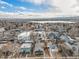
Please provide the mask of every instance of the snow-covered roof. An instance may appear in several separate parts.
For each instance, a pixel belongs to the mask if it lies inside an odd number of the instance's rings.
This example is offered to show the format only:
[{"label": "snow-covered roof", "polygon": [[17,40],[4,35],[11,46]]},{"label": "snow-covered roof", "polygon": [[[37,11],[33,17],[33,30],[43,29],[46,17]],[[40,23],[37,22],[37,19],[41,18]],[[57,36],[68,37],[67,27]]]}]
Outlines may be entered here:
[{"label": "snow-covered roof", "polygon": [[49,47],[53,49],[56,49],[58,47],[54,44],[49,46]]},{"label": "snow-covered roof", "polygon": [[50,51],[58,51],[58,49],[56,45],[54,44],[55,45],[51,45],[48,47],[52,50]]},{"label": "snow-covered roof", "polygon": [[34,41],[32,40],[26,40],[25,43],[32,43]]},{"label": "snow-covered roof", "polygon": [[21,46],[21,48],[31,48],[31,45],[33,44],[29,43],[23,43]]},{"label": "snow-covered roof", "polygon": [[24,36],[28,37],[30,35],[30,31],[27,32],[25,31],[21,33],[17,36]]},{"label": "snow-covered roof", "polygon": [[62,40],[64,40],[68,42],[71,42],[76,41],[69,36],[65,34],[66,35],[61,35],[60,38]]},{"label": "snow-covered roof", "polygon": [[67,35],[61,35],[60,38],[62,40],[69,41],[69,39]]},{"label": "snow-covered roof", "polygon": [[41,43],[36,43],[35,46],[35,50],[33,51],[40,51],[38,50],[43,51],[43,49],[40,44]]},{"label": "snow-covered roof", "polygon": [[6,31],[5,30],[3,26],[1,29],[0,27],[0,32]]}]

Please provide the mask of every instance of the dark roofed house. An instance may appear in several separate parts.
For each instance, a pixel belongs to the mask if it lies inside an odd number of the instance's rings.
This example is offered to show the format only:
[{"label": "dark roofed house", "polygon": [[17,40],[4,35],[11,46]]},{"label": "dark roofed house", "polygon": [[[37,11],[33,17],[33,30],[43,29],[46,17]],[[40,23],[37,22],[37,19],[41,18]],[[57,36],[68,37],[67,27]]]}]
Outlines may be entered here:
[{"label": "dark roofed house", "polygon": [[49,39],[54,39],[52,40],[56,39],[56,40],[60,38],[60,34],[57,32],[51,32],[53,33],[49,33],[48,36]]}]

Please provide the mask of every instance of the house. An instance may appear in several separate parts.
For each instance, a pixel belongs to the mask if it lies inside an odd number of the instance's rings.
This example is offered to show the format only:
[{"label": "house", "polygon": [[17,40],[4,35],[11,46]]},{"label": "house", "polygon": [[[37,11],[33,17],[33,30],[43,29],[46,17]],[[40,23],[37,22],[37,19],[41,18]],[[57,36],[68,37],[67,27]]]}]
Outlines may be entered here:
[{"label": "house", "polygon": [[16,36],[14,37],[18,38],[18,35],[22,33],[23,32],[25,31],[21,29],[12,29],[10,30],[5,32],[5,37],[9,37],[8,38]]},{"label": "house", "polygon": [[4,27],[3,27],[1,28],[0,29],[0,37],[1,35],[4,36],[4,32],[6,31]]},{"label": "house", "polygon": [[35,55],[43,55],[44,51],[40,44],[38,43],[35,44],[35,50],[34,48]]},{"label": "house", "polygon": [[32,50],[32,44],[30,43],[23,43],[21,46],[19,51],[21,51],[19,52],[25,54],[23,53],[27,54],[30,54]]},{"label": "house", "polygon": [[48,39],[54,39],[54,34],[53,33],[49,33],[48,35]]},{"label": "house", "polygon": [[79,43],[76,43],[72,44],[72,45],[66,42],[65,43],[69,48],[70,49],[73,51],[74,55],[79,55]]},{"label": "house", "polygon": [[79,55],[79,46],[77,45],[72,45],[72,49],[74,53],[74,55]]},{"label": "house", "polygon": [[36,30],[32,33],[36,34],[36,38],[39,40],[44,40],[44,39],[46,36],[46,34],[44,30],[42,29],[34,29]]},{"label": "house", "polygon": [[52,32],[48,33],[48,39],[53,40],[57,40],[61,37],[60,36],[59,32]]},{"label": "house", "polygon": [[58,49],[56,45],[54,43],[53,45],[49,45],[49,51],[51,55],[56,56],[56,54],[58,51]]},{"label": "house", "polygon": [[64,34],[60,36],[60,39],[66,42],[70,43],[70,44],[75,42],[75,40],[71,38],[71,37],[66,34]]},{"label": "house", "polygon": [[29,31],[25,31],[21,33],[18,35],[18,40],[22,42],[25,42],[27,40],[31,40],[30,36],[31,32]]}]

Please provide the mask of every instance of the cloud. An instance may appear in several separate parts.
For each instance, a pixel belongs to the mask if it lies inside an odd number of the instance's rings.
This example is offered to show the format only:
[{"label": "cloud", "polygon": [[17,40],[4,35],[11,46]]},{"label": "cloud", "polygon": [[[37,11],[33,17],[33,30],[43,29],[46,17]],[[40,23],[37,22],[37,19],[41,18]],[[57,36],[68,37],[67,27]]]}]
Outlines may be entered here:
[{"label": "cloud", "polygon": [[76,4],[75,4],[71,7],[74,8],[74,11],[75,9],[78,14],[79,12],[79,0],[75,0],[77,1]]},{"label": "cloud", "polygon": [[21,6],[19,7],[15,7],[15,10],[18,11],[26,11],[28,9],[26,8]]},{"label": "cloud", "polygon": [[44,13],[37,13],[33,12],[22,14],[17,13],[19,12],[14,13],[10,12],[11,13],[7,12],[0,11],[1,13],[0,14],[0,18],[49,18],[56,17],[60,15],[60,13],[53,13],[53,14],[48,12]]},{"label": "cloud", "polygon": [[6,7],[2,6],[0,7],[3,9]]},{"label": "cloud", "polygon": [[[25,2],[30,2],[36,5],[45,5],[49,8],[47,9],[49,13],[50,10],[52,13],[55,12],[61,12],[62,15],[75,15],[79,14],[77,11],[79,11],[79,0],[21,0]],[[75,7],[72,6],[76,5],[75,6]]]},{"label": "cloud", "polygon": [[72,15],[76,13],[76,10],[73,8],[71,7],[76,4],[76,0],[53,0],[54,4],[54,5],[58,7],[62,10],[63,14],[68,15],[66,14],[71,15]]},{"label": "cloud", "polygon": [[[56,16],[70,16],[79,15],[79,1],[77,0],[20,0],[23,2],[29,2],[33,4],[41,6],[39,7],[41,8],[43,6],[48,7],[44,10],[46,10],[45,12],[43,11],[44,12],[39,12],[39,11],[37,8],[38,12],[39,13],[33,13],[34,16],[34,14],[36,15],[40,15],[41,16],[42,14],[43,18],[45,16],[51,17]],[[11,8],[15,8],[13,10],[17,11],[15,13],[15,14],[18,13],[23,13],[25,15],[27,13],[32,13],[32,12],[27,11],[29,10],[33,11],[33,9],[31,9],[21,6],[15,6],[4,1],[0,0],[0,6],[2,6],[6,5],[10,7]],[[4,8],[3,6],[2,8]],[[45,9],[42,9],[43,10]],[[34,9],[34,11],[35,11],[35,10]]]},{"label": "cloud", "polygon": [[[20,0],[23,2],[29,2],[35,5],[40,6],[40,10],[41,8],[43,12],[61,12],[59,8],[57,6],[53,5],[53,0]],[[42,7],[47,7],[44,9],[42,9]]]},{"label": "cloud", "polygon": [[33,4],[39,5],[44,4],[46,0],[22,0],[21,1],[26,2],[35,3]]},{"label": "cloud", "polygon": [[0,1],[0,6],[6,6],[13,7],[13,5],[1,0]]},{"label": "cloud", "polygon": [[[43,5],[48,8],[44,9],[47,11],[44,12],[52,12],[56,13],[54,12],[59,12],[61,11],[57,8],[59,7],[57,7],[52,4],[51,6],[50,1],[52,0],[21,0],[23,1],[30,2],[36,5],[41,5],[40,7],[40,9],[42,5],[43,7]],[[8,8],[5,6],[9,6],[7,7],[13,10],[13,11],[17,13],[18,12],[19,13],[23,13],[23,14],[28,12],[29,14],[29,11],[32,12],[34,11],[35,13],[35,10],[30,8],[31,9],[21,6],[16,6],[7,2],[0,0],[0,4],[1,8],[6,8],[4,9]],[[39,14],[39,11],[38,12]],[[42,9],[42,10],[43,10],[43,9]]]},{"label": "cloud", "polygon": [[[22,12],[23,12],[27,10],[28,9],[22,6],[17,6],[9,3],[2,0],[0,0],[0,9],[4,9],[5,10],[6,8],[8,13],[8,7],[10,11],[14,12],[19,12],[17,13]],[[1,11],[0,13],[3,13],[4,11],[3,12]],[[10,10],[10,9],[11,9],[12,10]]]},{"label": "cloud", "polygon": [[24,7],[19,7],[20,9],[25,10],[27,9]]}]

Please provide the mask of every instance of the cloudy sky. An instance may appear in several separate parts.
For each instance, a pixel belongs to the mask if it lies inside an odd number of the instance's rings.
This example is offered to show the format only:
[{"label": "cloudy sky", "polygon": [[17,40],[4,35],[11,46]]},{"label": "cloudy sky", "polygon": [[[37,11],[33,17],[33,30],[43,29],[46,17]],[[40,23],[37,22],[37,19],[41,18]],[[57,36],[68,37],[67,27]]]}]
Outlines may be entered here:
[{"label": "cloudy sky", "polygon": [[79,0],[0,0],[0,17],[4,15],[6,15],[7,18],[7,15],[16,15],[14,16],[18,15],[17,16],[19,15],[23,17],[24,16],[28,15],[29,16],[34,16],[32,17],[37,16],[41,17],[39,16],[44,17],[51,17],[66,16],[78,16],[79,14]]}]

